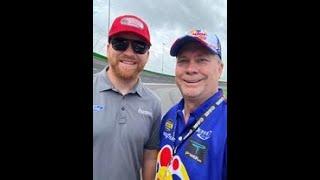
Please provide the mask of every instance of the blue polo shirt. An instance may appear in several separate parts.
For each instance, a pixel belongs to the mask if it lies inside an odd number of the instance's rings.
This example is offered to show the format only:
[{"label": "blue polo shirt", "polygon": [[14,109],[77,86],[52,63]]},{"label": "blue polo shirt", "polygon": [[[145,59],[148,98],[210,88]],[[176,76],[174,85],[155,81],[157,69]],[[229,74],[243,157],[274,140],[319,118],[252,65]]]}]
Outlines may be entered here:
[{"label": "blue polo shirt", "polygon": [[173,149],[179,142],[178,138],[184,131],[189,130],[196,121],[214,104],[224,95],[220,88],[219,91],[198,107],[195,111],[191,113],[187,124],[184,123],[184,118],[183,113],[184,103],[183,99],[166,113],[162,120],[160,130],[160,143],[161,149],[158,155],[157,162],[157,179],[165,179],[164,176],[172,176],[173,179],[181,179],[222,180],[226,179],[226,169],[227,165],[226,161],[227,151],[227,101],[222,101],[209,115],[194,133],[179,146],[175,155],[173,157]]}]

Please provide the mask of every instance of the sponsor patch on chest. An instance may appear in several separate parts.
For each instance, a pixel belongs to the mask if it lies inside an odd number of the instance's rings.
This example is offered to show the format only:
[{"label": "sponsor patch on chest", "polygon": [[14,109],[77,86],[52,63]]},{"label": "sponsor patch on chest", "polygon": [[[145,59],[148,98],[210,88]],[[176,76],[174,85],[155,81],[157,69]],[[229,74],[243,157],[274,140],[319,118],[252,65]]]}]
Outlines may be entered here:
[{"label": "sponsor patch on chest", "polygon": [[102,111],[104,109],[104,105],[93,105],[93,111],[96,112]]},{"label": "sponsor patch on chest", "polygon": [[170,119],[166,121],[165,126],[165,131],[170,132],[173,128],[173,121]]},{"label": "sponsor patch on chest", "polygon": [[209,139],[212,135],[212,130],[207,131],[203,130],[200,128],[199,127],[196,131],[197,135],[200,139],[205,140]]},{"label": "sponsor patch on chest", "polygon": [[144,110],[139,107],[138,112],[139,114],[146,115],[152,117],[152,113],[150,111]]},{"label": "sponsor patch on chest", "polygon": [[189,140],[187,146],[186,145],[185,155],[200,163],[203,163],[205,156],[205,155],[207,151],[207,147],[206,145],[201,143],[194,140]]}]

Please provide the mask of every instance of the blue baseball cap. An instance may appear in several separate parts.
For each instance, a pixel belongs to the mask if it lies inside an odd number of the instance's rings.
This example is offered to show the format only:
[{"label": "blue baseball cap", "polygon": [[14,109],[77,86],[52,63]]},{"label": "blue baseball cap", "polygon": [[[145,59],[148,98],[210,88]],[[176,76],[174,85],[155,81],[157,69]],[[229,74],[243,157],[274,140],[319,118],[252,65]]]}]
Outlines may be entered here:
[{"label": "blue baseball cap", "polygon": [[171,47],[170,54],[172,56],[177,56],[177,55],[180,50],[186,43],[193,42],[198,42],[203,45],[211,52],[214,54],[217,54],[220,58],[221,60],[221,46],[220,42],[218,38],[215,34],[209,34],[206,32],[202,30],[191,30],[185,35],[179,38],[175,41]]}]

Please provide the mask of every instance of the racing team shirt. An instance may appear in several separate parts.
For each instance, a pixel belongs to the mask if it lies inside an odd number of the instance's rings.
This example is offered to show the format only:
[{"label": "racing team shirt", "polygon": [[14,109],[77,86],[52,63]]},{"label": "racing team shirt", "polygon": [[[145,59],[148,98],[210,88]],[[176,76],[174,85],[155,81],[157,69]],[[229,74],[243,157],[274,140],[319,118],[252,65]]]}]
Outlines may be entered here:
[{"label": "racing team shirt", "polygon": [[184,132],[189,130],[198,119],[214,104],[222,97],[223,93],[220,88],[217,93],[211,97],[198,107],[195,111],[191,113],[187,124],[185,124],[183,115],[184,101],[183,99],[176,105],[169,110],[162,120],[160,130],[160,145],[161,149],[158,155],[157,162],[157,179],[167,179],[166,176],[172,176],[173,179],[181,179],[185,180],[190,179],[199,179],[204,180],[208,179],[213,180],[221,180],[225,179],[226,169],[226,155],[227,147],[226,143],[227,133],[227,104],[225,100],[215,108],[203,122],[196,131],[179,146],[175,155],[173,155],[173,150],[175,146],[180,143],[179,136],[185,134]]}]

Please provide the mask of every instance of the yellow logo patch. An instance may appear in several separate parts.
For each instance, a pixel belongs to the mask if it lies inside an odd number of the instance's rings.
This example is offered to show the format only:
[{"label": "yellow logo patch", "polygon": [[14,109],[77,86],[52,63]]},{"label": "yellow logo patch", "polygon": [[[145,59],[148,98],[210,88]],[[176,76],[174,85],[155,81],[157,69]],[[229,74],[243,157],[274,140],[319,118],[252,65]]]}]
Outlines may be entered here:
[{"label": "yellow logo patch", "polygon": [[165,127],[166,131],[171,131],[173,127],[173,121],[171,120],[167,120],[165,124]]}]

